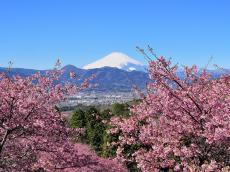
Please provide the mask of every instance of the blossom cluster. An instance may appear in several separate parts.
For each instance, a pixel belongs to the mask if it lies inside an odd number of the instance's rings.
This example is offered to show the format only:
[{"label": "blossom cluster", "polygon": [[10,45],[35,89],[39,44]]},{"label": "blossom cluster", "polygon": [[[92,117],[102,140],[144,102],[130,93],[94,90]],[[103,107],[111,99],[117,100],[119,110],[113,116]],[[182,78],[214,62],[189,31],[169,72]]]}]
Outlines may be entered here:
[{"label": "blossom cluster", "polygon": [[[59,78],[63,73],[63,71],[59,69],[60,62],[58,61],[56,69],[48,72],[44,75],[39,73],[27,77],[15,76],[11,77],[6,73],[0,73],[0,171],[10,171],[14,172],[23,171],[103,171],[116,171],[118,168],[121,171],[126,171],[118,163],[100,158],[93,152],[89,148],[85,148],[86,146],[78,144],[74,144],[70,136],[75,132],[83,132],[78,129],[75,131],[66,127],[65,120],[56,105],[61,101],[65,100],[67,96],[75,94],[79,91],[88,87],[89,79],[86,80],[81,84],[77,86],[66,83],[66,84],[59,82]],[[75,74],[72,73],[69,75],[74,78]]]},{"label": "blossom cluster", "polygon": [[[183,77],[178,77],[178,65],[172,65],[171,60],[167,60],[163,57],[156,57],[156,60],[150,60],[149,65],[149,75],[152,82],[148,84],[147,94],[142,99],[140,104],[134,105],[131,109],[131,116],[127,119],[115,117],[110,123],[114,127],[108,132],[120,134],[119,141],[115,144],[118,146],[117,153],[117,159],[126,164],[132,162],[136,163],[138,168],[145,172],[162,170],[167,171],[171,170],[176,171],[201,171],[205,172],[218,171],[226,171],[230,170],[230,80],[230,74],[224,74],[217,79],[213,78],[206,70],[198,70],[196,66],[188,67],[184,67]],[[136,148],[131,150],[127,151],[131,146]]]}]

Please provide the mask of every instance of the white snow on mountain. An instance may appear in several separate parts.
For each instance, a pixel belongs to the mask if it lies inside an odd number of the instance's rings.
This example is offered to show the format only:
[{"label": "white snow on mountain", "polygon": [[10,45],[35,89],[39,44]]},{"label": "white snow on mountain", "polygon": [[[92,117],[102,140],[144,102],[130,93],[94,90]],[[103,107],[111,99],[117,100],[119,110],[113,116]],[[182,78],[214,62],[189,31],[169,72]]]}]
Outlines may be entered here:
[{"label": "white snow on mountain", "polygon": [[83,69],[90,69],[106,67],[114,67],[128,71],[132,71],[135,70],[139,71],[143,71],[145,70],[145,66],[140,62],[122,53],[118,52],[114,52],[108,55],[103,58],[96,61],[83,67]]}]

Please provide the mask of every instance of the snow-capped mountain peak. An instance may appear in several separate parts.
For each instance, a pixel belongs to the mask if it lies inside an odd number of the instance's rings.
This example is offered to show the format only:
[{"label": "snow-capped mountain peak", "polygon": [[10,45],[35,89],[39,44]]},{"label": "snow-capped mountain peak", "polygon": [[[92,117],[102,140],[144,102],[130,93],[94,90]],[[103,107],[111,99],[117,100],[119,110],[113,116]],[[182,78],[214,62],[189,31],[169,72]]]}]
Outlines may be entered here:
[{"label": "snow-capped mountain peak", "polygon": [[144,69],[144,65],[138,61],[122,53],[118,52],[114,52],[108,55],[103,58],[96,61],[83,67],[83,69],[90,69],[106,67],[114,67],[125,70],[130,71],[135,70],[139,70],[143,71]]}]

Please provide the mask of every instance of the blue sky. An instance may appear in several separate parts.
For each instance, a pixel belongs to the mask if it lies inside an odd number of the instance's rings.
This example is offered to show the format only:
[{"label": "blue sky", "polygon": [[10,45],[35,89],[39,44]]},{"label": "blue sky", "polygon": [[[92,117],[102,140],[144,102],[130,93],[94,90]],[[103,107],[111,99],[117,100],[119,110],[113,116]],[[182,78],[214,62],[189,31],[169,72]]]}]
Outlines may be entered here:
[{"label": "blue sky", "polygon": [[145,63],[145,59],[136,51],[135,46],[145,47],[149,44],[154,48],[157,54],[172,58],[174,62],[178,62],[182,65],[190,65],[195,63],[201,67],[205,66],[208,62],[211,56],[213,56],[212,63],[216,63],[225,68],[230,68],[230,0],[19,0],[0,0],[0,66],[6,66],[10,60],[14,63],[13,67],[19,67],[43,69],[51,68],[57,58],[61,58],[63,65],[69,64],[73,64],[79,67],[94,61],[114,51],[122,52],[136,59]]}]

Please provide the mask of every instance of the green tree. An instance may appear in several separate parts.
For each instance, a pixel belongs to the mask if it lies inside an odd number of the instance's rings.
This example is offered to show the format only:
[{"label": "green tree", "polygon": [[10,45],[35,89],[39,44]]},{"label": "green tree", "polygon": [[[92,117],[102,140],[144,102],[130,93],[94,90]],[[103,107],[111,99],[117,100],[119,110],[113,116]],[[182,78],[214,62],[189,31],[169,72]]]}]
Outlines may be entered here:
[{"label": "green tree", "polygon": [[101,150],[101,146],[103,143],[103,135],[106,129],[105,125],[102,122],[103,118],[102,118],[100,113],[99,110],[94,107],[91,107],[85,111],[87,121],[86,124],[86,135],[87,141],[95,151],[99,154],[101,153],[102,149]]},{"label": "green tree", "polygon": [[129,116],[129,105],[127,103],[125,104],[116,103],[112,105],[112,113],[115,115],[126,117]]},{"label": "green tree", "polygon": [[87,119],[86,121],[86,116],[84,111],[80,109],[76,109],[72,116],[70,120],[70,126],[73,128],[84,128],[86,125]]},{"label": "green tree", "polygon": [[71,118],[70,123],[71,127],[76,127],[85,128],[85,134],[80,137],[81,138],[76,141],[78,141],[89,144],[97,153],[99,155],[105,157],[111,157],[116,155],[116,148],[110,146],[110,143],[118,141],[119,134],[114,134],[112,135],[107,133],[107,128],[108,130],[110,126],[108,124],[104,123],[104,120],[110,121],[111,117],[118,115],[122,117],[127,117],[129,114],[129,105],[127,104],[121,104],[117,103],[111,106],[111,111],[110,109],[106,109],[101,112],[99,108],[93,107],[88,107],[80,108],[76,109]]},{"label": "green tree", "polygon": [[112,116],[111,110],[110,109],[107,109],[103,110],[100,114],[101,118],[104,120],[109,120]]}]

